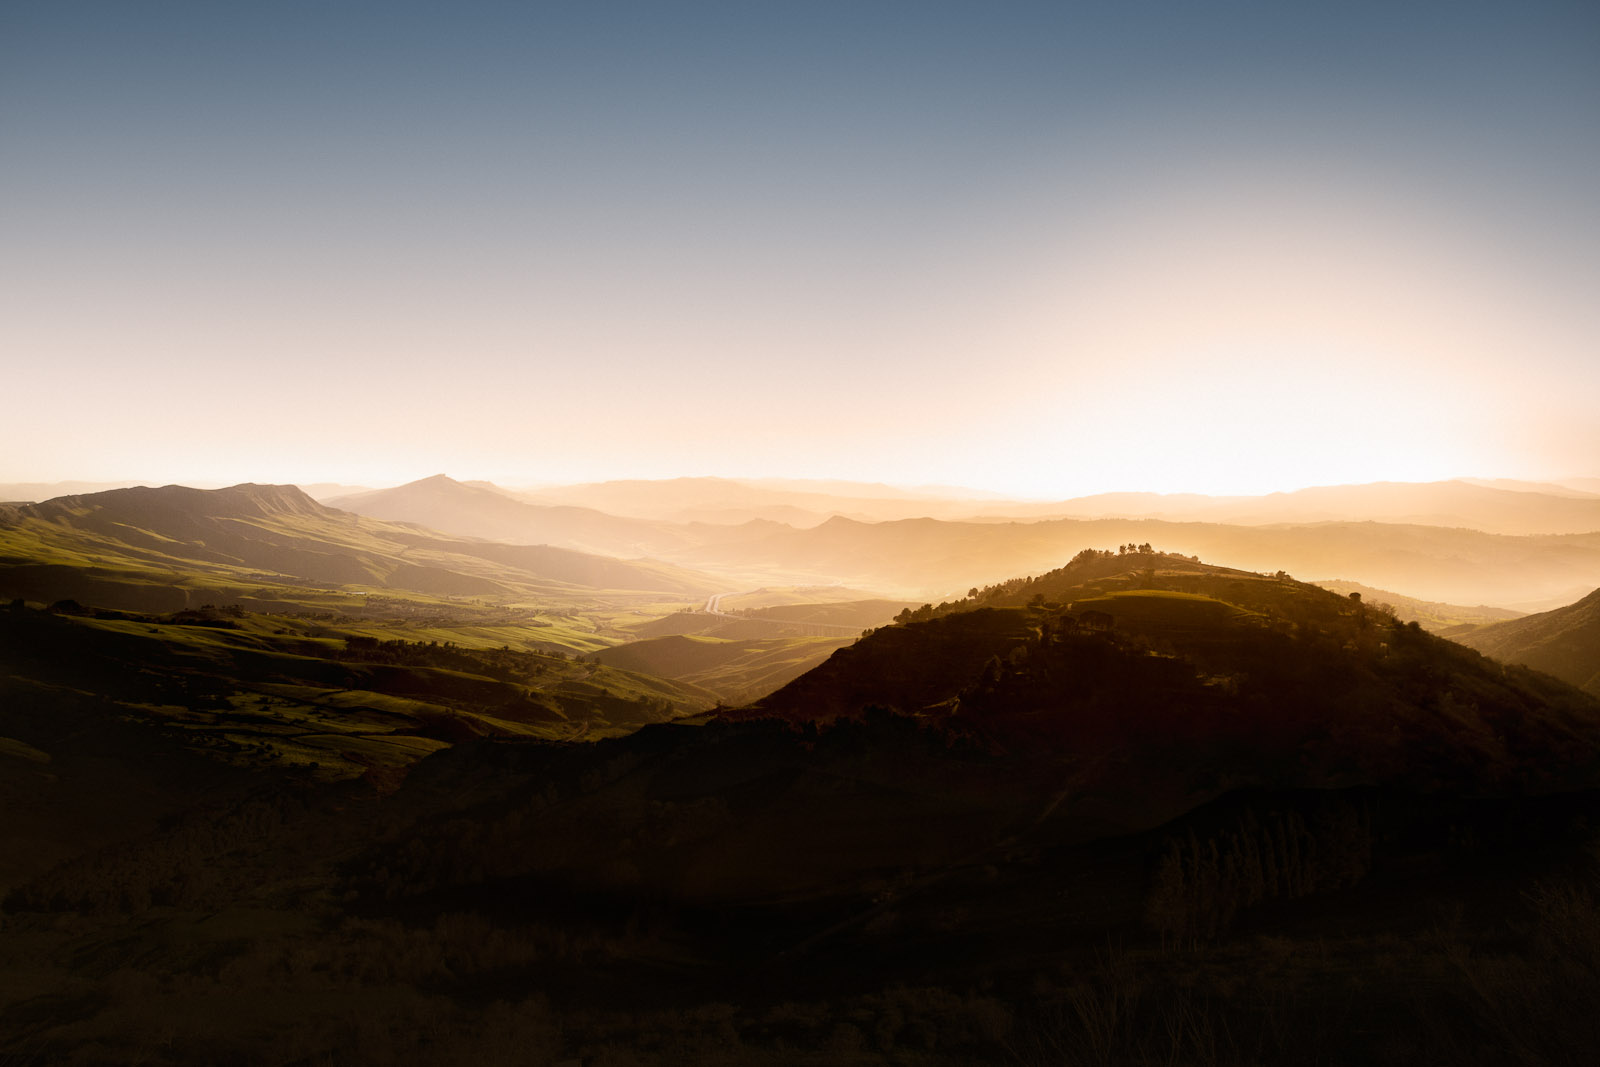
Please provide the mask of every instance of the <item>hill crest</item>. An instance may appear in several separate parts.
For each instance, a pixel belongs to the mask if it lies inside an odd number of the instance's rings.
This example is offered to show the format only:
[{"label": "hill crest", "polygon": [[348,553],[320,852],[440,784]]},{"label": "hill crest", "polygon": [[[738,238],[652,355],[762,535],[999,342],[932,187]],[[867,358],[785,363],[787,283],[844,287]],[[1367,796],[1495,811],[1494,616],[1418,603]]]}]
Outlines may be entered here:
[{"label": "hill crest", "polygon": [[1558,677],[1600,697],[1600,588],[1573,603],[1548,611],[1516,619],[1488,624],[1455,636],[1457,642],[1508,662],[1526,665]]},{"label": "hill crest", "polygon": [[119,511],[172,510],[213,518],[256,518],[282,514],[327,517],[336,513],[334,509],[319,503],[294,484],[247,483],[212,490],[200,489],[174,484],[157,487],[138,486],[60,497],[17,509],[46,518],[87,507]]}]

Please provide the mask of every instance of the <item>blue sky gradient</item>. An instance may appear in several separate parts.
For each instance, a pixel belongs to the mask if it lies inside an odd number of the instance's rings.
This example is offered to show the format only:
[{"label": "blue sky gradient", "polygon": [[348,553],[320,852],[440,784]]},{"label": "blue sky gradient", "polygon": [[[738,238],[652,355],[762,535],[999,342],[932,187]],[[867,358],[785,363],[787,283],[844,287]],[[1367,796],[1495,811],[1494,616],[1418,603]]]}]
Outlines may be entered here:
[{"label": "blue sky gradient", "polygon": [[[1284,4],[11,3],[0,9],[0,351],[15,410],[0,430],[0,478],[397,481],[438,471],[515,483],[713,472],[960,483],[1044,496],[1117,489],[1259,491],[1321,482],[1465,475],[1542,477],[1600,473],[1595,293],[1600,285],[1600,6],[1582,3]],[[1126,446],[1088,457],[1067,441],[1119,438]],[[1288,434],[1296,444],[1263,456],[1260,441]],[[207,431],[204,450],[173,426]]]}]

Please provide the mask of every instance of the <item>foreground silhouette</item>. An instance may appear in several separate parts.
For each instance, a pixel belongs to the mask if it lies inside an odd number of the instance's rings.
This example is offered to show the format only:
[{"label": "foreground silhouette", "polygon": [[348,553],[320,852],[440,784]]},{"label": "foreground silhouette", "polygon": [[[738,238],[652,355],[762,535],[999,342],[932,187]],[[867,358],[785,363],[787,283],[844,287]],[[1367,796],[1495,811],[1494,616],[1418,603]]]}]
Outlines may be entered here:
[{"label": "foreground silhouette", "polygon": [[[482,737],[334,782],[301,766],[227,766],[179,722],[130,717],[117,670],[88,676],[77,693],[34,677],[79,646],[85,628],[33,610],[7,613],[13,637],[27,632],[35,658],[7,671],[1,784],[38,839],[81,833],[88,850],[17,862],[5,902],[0,1051],[20,1062],[439,1062],[1247,1063],[1574,1062],[1594,1046],[1600,927],[1592,821],[1600,804],[1600,702],[1554,679],[1491,661],[1360,602],[1307,585],[1128,547],[1083,554],[1063,569],[908,613],[759,703],[584,744]],[[380,648],[355,645],[328,662],[357,665]]]}]

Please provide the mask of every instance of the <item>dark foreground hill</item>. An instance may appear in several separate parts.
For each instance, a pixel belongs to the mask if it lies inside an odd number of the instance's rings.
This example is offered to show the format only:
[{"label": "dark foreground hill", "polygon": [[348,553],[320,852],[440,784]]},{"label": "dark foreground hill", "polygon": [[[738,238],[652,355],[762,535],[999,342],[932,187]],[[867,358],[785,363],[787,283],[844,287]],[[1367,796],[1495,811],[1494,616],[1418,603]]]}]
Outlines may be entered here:
[{"label": "dark foreground hill", "polygon": [[1359,601],[1288,579],[1235,571],[1156,553],[1084,554],[1073,564],[1045,575],[984,590],[964,603],[906,613],[906,624],[880,630],[736,717],[776,716],[793,723],[823,722],[870,708],[893,709],[995,752],[1059,757],[1058,785],[1104,814],[1107,796],[1127,794],[1115,817],[1123,827],[1140,830],[1239,786],[1335,787],[1386,784],[1544,792],[1592,785],[1600,724],[1594,703],[1551,678],[1506,668]]},{"label": "dark foreground hill", "polygon": [[[210,609],[163,616],[75,615],[0,608],[0,752],[17,758],[10,768],[48,776],[61,759],[72,760],[80,742],[103,746],[107,729],[143,739],[127,749],[127,763],[138,765],[141,752],[166,748],[244,772],[277,771],[308,783],[391,773],[453,743],[483,736],[557,738],[616,734],[712,706],[712,695],[693,687],[540,650],[462,647],[437,641],[379,640],[313,619],[257,616],[238,611]],[[156,781],[148,791],[179,803],[185,790]],[[38,809],[26,804],[7,809],[13,831]],[[123,800],[108,788],[106,799],[116,808]]]},{"label": "dark foreground hill", "polygon": [[[265,775],[244,797],[197,790],[191,810],[29,877],[5,896],[0,1052],[19,1060],[172,1063],[1252,1063],[1584,1063],[1600,1034],[1589,1006],[1600,992],[1600,906],[1591,827],[1600,810],[1600,703],[1553,678],[1501,665],[1327,590],[1147,552],[1129,558],[1091,554],[1042,577],[979,590],[967,603],[911,611],[752,708],[587,744],[479,739],[439,750],[397,783],[376,777],[319,785]],[[4,759],[43,781],[51,767],[21,749]]]},{"label": "dark foreground hill", "polygon": [[1558,677],[1600,697],[1600,589],[1575,603],[1547,612],[1483,626],[1454,635],[1454,640],[1509,663],[1524,664]]}]

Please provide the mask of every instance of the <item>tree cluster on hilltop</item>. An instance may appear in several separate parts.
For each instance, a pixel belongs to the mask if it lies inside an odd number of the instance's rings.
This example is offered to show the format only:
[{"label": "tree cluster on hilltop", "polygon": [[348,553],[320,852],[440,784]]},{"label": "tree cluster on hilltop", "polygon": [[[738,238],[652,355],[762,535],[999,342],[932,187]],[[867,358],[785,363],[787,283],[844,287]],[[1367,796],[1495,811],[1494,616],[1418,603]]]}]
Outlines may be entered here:
[{"label": "tree cluster on hilltop", "polygon": [[1091,578],[1092,565],[1106,561],[1117,561],[1122,564],[1139,563],[1152,566],[1163,560],[1199,563],[1199,557],[1155,550],[1149,543],[1135,544],[1130,542],[1111,549],[1084,548],[1064,566],[1037,576],[1025,576],[982,587],[971,587],[964,598],[935,605],[927,602],[920,607],[903,609],[892,621],[901,624],[926,621],[954,612],[1018,602],[1018,598],[1027,599],[1028,593],[1038,587],[1057,587],[1065,580],[1077,577]]}]

